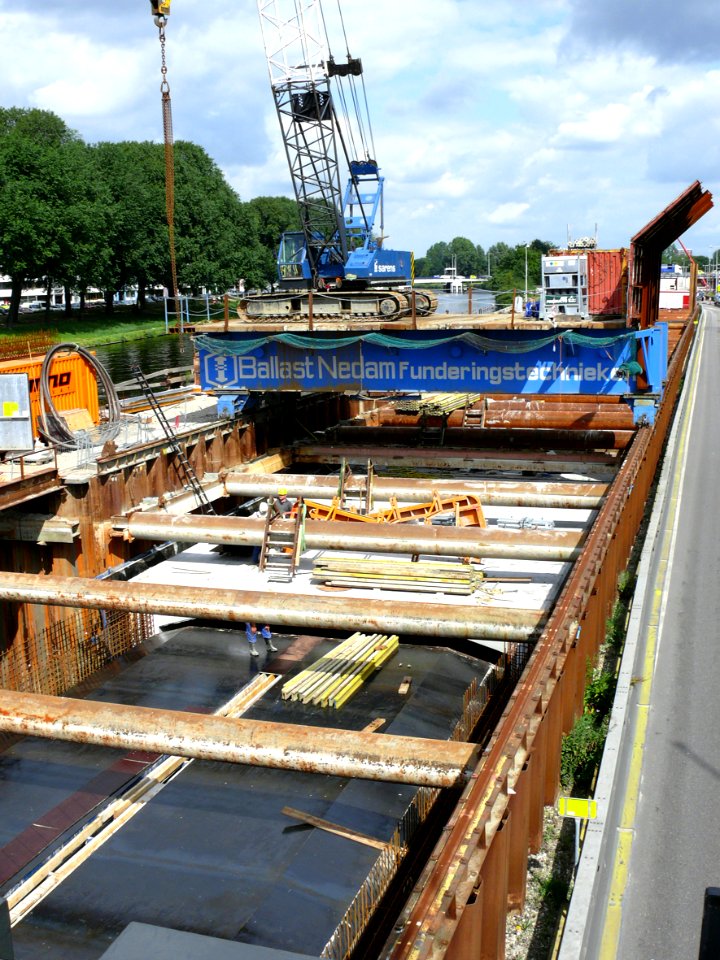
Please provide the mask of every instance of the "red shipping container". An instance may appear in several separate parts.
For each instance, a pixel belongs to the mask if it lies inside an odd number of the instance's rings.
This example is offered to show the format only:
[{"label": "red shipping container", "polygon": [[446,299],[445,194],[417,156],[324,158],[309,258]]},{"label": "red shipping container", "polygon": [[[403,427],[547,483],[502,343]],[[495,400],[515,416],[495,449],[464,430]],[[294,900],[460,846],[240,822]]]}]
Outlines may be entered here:
[{"label": "red shipping container", "polygon": [[627,267],[626,249],[617,250],[587,250],[588,272],[588,307],[590,315],[603,316],[624,316],[626,311]]},{"label": "red shipping container", "polygon": [[[75,352],[56,356],[52,364],[49,378],[51,399],[58,413],[73,410],[87,410],[94,424],[99,423],[99,406],[98,387],[95,372],[85,359]],[[33,436],[38,437],[38,418],[40,410],[39,382],[44,356],[34,356],[29,358],[0,361],[0,373],[15,374],[27,374],[30,386],[30,404],[32,416]]]}]

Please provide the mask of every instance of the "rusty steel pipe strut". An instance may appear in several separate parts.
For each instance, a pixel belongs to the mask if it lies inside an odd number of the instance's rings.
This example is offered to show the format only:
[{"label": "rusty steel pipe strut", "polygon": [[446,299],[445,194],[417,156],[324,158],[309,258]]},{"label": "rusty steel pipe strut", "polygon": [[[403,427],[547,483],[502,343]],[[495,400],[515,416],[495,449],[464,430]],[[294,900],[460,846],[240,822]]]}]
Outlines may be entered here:
[{"label": "rusty steel pipe strut", "polygon": [[[434,556],[540,560],[558,562],[574,561],[580,554],[586,534],[580,530],[517,530],[497,528],[454,528],[426,525],[353,523],[348,521],[307,521],[305,525],[305,544],[308,549],[364,550],[382,553],[430,555]],[[118,518],[113,525],[124,530],[131,538],[147,540],[170,540],[242,546],[259,546],[263,541],[265,521],[235,517],[215,517],[190,514],[176,515],[135,511],[126,518]],[[278,519],[273,524],[273,530],[282,533],[293,533],[294,522]]]},{"label": "rusty steel pipe strut", "polygon": [[4,690],[0,704],[0,731],[16,734],[205,760],[243,764],[337,776],[438,787],[462,786],[477,765],[480,748],[474,744],[225,717]]},{"label": "rusty steel pipe strut", "polygon": [[378,600],[256,592],[132,582],[102,581],[16,573],[0,573],[0,600],[60,606],[123,611],[232,622],[267,622],[279,627],[298,627],[339,631],[356,631],[462,639],[487,639],[524,642],[534,639],[539,633],[546,614],[540,610],[516,610],[455,604]]},{"label": "rusty steel pipe strut", "polygon": [[[608,485],[589,482],[526,482],[473,480],[380,478],[374,477],[371,486],[375,498],[382,500],[394,495],[399,502],[417,503],[431,500],[435,492],[443,496],[456,496],[473,495],[479,496],[483,505],[536,506],[551,508],[574,508],[597,509],[601,504]],[[227,495],[249,497],[274,496],[281,484],[291,497],[332,498],[338,494],[338,477],[296,474],[288,475],[228,473],[222,480]],[[344,492],[352,496],[365,498],[367,490],[367,478],[363,476],[352,476],[345,482]]]}]

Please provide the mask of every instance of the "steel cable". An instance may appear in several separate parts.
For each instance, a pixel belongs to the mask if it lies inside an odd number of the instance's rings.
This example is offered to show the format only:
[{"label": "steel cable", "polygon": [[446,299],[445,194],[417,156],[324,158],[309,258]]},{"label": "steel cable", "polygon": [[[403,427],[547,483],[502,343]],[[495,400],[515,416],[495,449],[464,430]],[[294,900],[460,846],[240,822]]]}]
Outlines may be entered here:
[{"label": "steel cable", "polygon": [[[119,397],[114,384],[107,371],[97,358],[87,350],[75,344],[63,343],[54,346],[46,353],[41,370],[39,388],[41,433],[52,445],[65,450],[77,450],[84,439],[89,438],[93,444],[100,444],[116,438],[120,430],[122,413]],[[107,421],[91,430],[72,431],[57,410],[52,399],[50,384],[50,372],[55,356],[61,352],[75,352],[93,368],[105,392],[108,414]]]},{"label": "steel cable", "polygon": [[161,49],[161,87],[165,164],[166,207],[172,287],[176,315],[179,319],[179,305],[178,301],[179,291],[177,275],[174,214],[175,192],[174,145],[170,89],[167,77],[165,34],[164,21],[158,24]]}]

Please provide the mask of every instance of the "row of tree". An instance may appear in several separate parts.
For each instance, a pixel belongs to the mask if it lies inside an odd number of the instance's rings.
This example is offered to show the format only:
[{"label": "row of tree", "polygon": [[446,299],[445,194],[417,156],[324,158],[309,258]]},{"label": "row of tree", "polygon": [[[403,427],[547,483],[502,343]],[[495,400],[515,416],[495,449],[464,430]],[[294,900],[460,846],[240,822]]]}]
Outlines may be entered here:
[{"label": "row of tree", "polygon": [[[115,292],[129,285],[137,287],[141,307],[146,289],[159,285],[172,289],[165,195],[165,154],[163,145],[146,142],[85,144],[58,116],[46,110],[0,109],[0,274],[10,276],[12,294],[7,323],[16,320],[23,288],[33,282],[66,287],[65,303],[70,304],[70,290],[82,294],[91,287],[105,291],[109,309]],[[177,142],[174,150],[175,184],[174,211],[178,277],[184,293],[226,290],[242,278],[248,286],[261,288],[275,280],[275,253],[282,231],[299,226],[296,204],[287,197],[261,197],[243,203],[206,152],[190,142]]]},{"label": "row of tree", "polygon": [[457,237],[448,243],[443,241],[435,243],[429,248],[425,256],[416,260],[416,276],[431,277],[441,275],[447,266],[454,265],[459,275],[469,277],[488,278],[482,285],[489,289],[510,293],[514,290],[524,291],[526,279],[528,291],[534,291],[541,281],[541,257],[557,246],[551,242],[537,239],[527,244],[520,244],[512,247],[503,242],[492,244],[487,250],[464,237]]},{"label": "row of tree", "polygon": [[[458,274],[467,277],[483,277],[482,287],[503,292],[498,298],[499,302],[507,301],[513,291],[524,292],[526,279],[528,291],[532,293],[541,282],[541,257],[553,249],[558,249],[558,245],[537,239],[528,244],[520,244],[513,247],[501,242],[491,245],[487,250],[464,237],[457,237],[449,242],[437,242],[430,247],[425,256],[416,260],[416,276],[429,277],[440,276],[448,265],[455,265]],[[687,272],[690,268],[690,258],[684,249],[673,244],[663,252],[662,262],[667,265],[677,265]],[[700,255],[692,256],[700,270],[706,272],[720,269],[720,251],[716,251],[711,257]]]},{"label": "row of tree", "polygon": [[[165,194],[166,159],[163,145],[141,141],[88,145],[51,111],[0,108],[0,275],[10,276],[12,292],[8,323],[16,320],[23,288],[29,284],[64,285],[68,310],[71,290],[82,295],[90,288],[104,290],[107,307],[111,310],[114,293],[128,286],[136,287],[141,308],[146,290],[159,285],[172,290]],[[224,291],[242,279],[248,288],[264,288],[276,280],[275,255],[282,231],[299,227],[296,203],[287,197],[259,197],[244,203],[225,180],[221,171],[202,148],[187,141],[175,144],[175,231],[179,282],[183,292]],[[489,277],[484,286],[501,291],[535,290],[540,281],[541,257],[556,245],[539,239],[512,247],[498,242],[486,250],[463,236],[435,243],[416,261],[416,276],[438,276],[452,263],[463,276]],[[672,246],[666,253],[665,262],[681,262],[685,255]]]}]

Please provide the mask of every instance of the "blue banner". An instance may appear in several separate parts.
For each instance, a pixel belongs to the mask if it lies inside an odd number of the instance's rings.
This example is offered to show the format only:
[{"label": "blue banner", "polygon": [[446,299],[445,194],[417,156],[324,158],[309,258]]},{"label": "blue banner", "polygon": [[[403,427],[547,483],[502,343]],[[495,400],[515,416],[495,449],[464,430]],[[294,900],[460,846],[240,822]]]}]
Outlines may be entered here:
[{"label": "blue banner", "polygon": [[[248,390],[458,392],[549,394],[625,394],[632,391],[636,367],[637,340],[630,332],[594,338],[585,331],[574,340],[557,335],[531,340],[506,331],[490,340],[466,333],[441,336],[402,330],[390,338],[379,335],[342,337],[279,335],[260,337],[256,334],[231,334],[227,337],[198,337],[198,347],[201,385],[204,390],[232,392],[244,388]],[[656,377],[663,374],[654,364]]]}]

